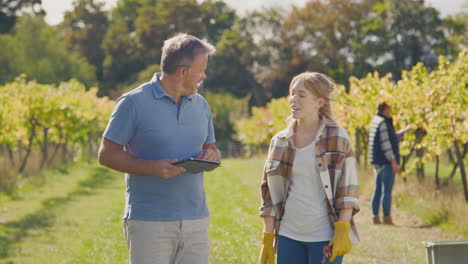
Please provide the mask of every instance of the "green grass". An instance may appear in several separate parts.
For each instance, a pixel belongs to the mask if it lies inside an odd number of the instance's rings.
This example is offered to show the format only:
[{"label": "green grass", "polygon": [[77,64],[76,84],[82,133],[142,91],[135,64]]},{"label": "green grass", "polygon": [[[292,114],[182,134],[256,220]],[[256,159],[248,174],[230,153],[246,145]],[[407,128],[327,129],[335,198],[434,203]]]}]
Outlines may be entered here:
[{"label": "green grass", "polygon": [[262,232],[262,222],[258,215],[258,209],[260,205],[260,200],[258,188],[262,171],[262,167],[258,167],[256,162],[247,162],[240,160],[224,160],[221,168],[207,174],[205,178],[205,182],[208,198],[208,203],[211,213],[210,238],[211,242],[210,263],[255,263],[257,259],[260,247],[260,243]]},{"label": "green grass", "polygon": [[[79,167],[68,169],[68,175],[59,175],[60,171],[47,176],[50,182],[33,188],[28,188],[30,192],[22,193],[15,198],[1,203],[1,210],[6,213],[0,220],[0,263],[123,263],[127,263],[128,254],[124,240],[121,217],[124,205],[124,180],[122,174],[101,167],[94,163],[84,164]],[[225,161],[222,168],[206,174],[205,181],[209,206],[211,213],[211,223],[210,228],[211,246],[210,263],[254,263],[257,257],[261,232],[261,222],[257,215],[260,201],[256,191],[261,169],[236,160]],[[241,180],[239,173],[246,177]]]},{"label": "green grass", "polygon": [[[83,263],[127,263],[128,255],[124,239],[121,217],[124,205],[124,179],[122,173],[115,172],[91,162],[71,167],[64,171],[49,171],[44,182],[38,186],[19,189],[16,198],[0,201],[0,264]],[[262,221],[258,216],[260,201],[259,187],[263,164],[263,157],[245,160],[237,159],[225,159],[221,168],[206,174],[205,183],[208,204],[211,214],[210,235],[211,245],[210,264],[226,263],[247,264],[256,262],[260,248]],[[356,219],[362,240],[345,259],[345,263],[425,263],[425,250],[420,241],[452,239],[454,237],[433,229],[408,225],[397,227],[376,226],[371,224],[368,199],[372,183],[367,172],[362,171],[363,177],[362,209]],[[445,212],[441,206],[440,212],[426,221],[435,225],[454,225],[454,218],[444,216],[451,214]],[[405,208],[420,203],[409,190],[405,195],[400,189],[398,207]],[[466,222],[461,222],[457,225],[466,226]]]},{"label": "green grass", "polygon": [[[448,179],[451,172],[453,168],[453,164],[452,163],[444,162],[440,162],[439,167],[439,177],[442,185],[443,182]],[[425,175],[427,179],[427,181],[435,186],[435,177],[436,163],[434,162],[429,162],[424,166],[425,168]],[[460,169],[458,168],[453,178],[452,179],[452,186],[456,186],[454,187],[459,191],[463,191],[463,189]],[[465,168],[468,168],[468,162],[465,162]]]},{"label": "green grass", "polygon": [[122,240],[120,218],[120,211],[123,205],[122,192],[122,177],[106,169],[99,167],[95,164],[84,164],[84,167],[71,169],[69,177],[61,177],[56,181],[37,189],[32,193],[21,198],[2,205],[2,210],[9,212],[8,217],[2,220],[0,226],[0,263],[124,263],[126,251]]}]

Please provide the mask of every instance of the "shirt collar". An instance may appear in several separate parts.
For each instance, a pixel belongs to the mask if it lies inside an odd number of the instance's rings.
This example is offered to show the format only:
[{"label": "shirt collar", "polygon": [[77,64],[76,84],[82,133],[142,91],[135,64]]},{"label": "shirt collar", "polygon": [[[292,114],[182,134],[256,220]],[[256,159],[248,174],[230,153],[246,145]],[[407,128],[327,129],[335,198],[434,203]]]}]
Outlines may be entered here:
[{"label": "shirt collar", "polygon": [[[295,119],[294,121],[290,123],[286,129],[278,133],[278,137],[280,138],[284,138],[289,139],[293,137],[294,133],[294,128],[296,124],[297,121]],[[330,127],[337,127],[338,125],[336,122],[330,119],[325,118],[323,119],[322,119],[320,127],[317,133],[317,138],[320,137],[323,131],[325,126]]]},{"label": "shirt collar", "polygon": [[[154,74],[150,82],[151,82],[153,89],[153,94],[156,99],[161,99],[159,98],[167,97],[172,98],[171,96],[166,93],[166,92],[162,87],[159,80],[160,78],[161,72],[160,74],[159,72]],[[191,95],[187,96],[183,96],[183,98],[186,98],[191,101],[194,95]]]},{"label": "shirt collar", "polygon": [[381,113],[377,113],[378,116],[382,117],[387,120],[392,120],[392,118]]}]

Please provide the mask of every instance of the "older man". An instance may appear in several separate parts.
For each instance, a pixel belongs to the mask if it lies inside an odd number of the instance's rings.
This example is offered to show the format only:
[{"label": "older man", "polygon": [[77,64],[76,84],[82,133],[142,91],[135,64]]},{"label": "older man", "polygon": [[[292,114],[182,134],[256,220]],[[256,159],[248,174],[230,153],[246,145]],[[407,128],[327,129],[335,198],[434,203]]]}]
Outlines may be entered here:
[{"label": "older man", "polygon": [[215,53],[215,48],[210,44],[188,34],[179,34],[163,42],[161,63],[162,73],[156,73],[150,82],[144,84],[120,97],[104,133],[99,153],[99,160],[102,165],[126,173],[126,204],[124,214],[124,230],[130,257],[130,263],[142,264],[146,263],[159,264],[179,263],[202,264],[208,263],[209,246],[208,236],[209,214],[205,198],[203,172],[194,174],[187,172],[181,167],[173,165],[175,161],[191,157],[215,161],[219,161],[220,157],[216,146],[211,111],[205,99],[197,93],[198,86],[207,78],[205,73],[209,55]]}]

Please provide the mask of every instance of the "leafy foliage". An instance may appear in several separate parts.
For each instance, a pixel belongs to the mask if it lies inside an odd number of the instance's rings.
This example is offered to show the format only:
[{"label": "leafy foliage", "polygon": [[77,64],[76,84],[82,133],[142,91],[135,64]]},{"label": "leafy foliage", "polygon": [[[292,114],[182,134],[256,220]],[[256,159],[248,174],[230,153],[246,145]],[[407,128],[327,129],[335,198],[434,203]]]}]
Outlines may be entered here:
[{"label": "leafy foliage", "polygon": [[96,76],[102,81],[104,53],[101,45],[104,37],[107,31],[109,22],[107,16],[107,12],[103,11],[104,3],[93,0],[75,0],[73,3],[74,9],[70,11],[65,12],[64,19],[61,25],[64,31],[64,41],[68,49],[75,52],[88,60],[88,62],[96,68]]},{"label": "leafy foliage", "polygon": [[249,145],[268,145],[273,135],[286,127],[286,120],[289,115],[289,105],[288,98],[284,97],[284,98],[273,99],[268,103],[266,107],[253,107],[251,117],[238,120],[236,123],[237,139],[244,144]]},{"label": "leafy foliage", "polygon": [[[41,84],[34,81],[26,81],[23,77],[18,80],[0,87],[0,128],[2,132],[0,139],[0,145],[6,146],[13,151],[26,146],[27,153],[36,148],[40,148],[43,153],[43,163],[50,162],[55,156],[60,148],[72,148],[74,152],[73,157],[79,157],[86,149],[92,141],[99,140],[115,103],[105,98],[97,98],[97,87],[86,90],[84,85],[74,80],[61,83],[57,88],[51,85]],[[20,172],[25,168],[29,153],[21,158]],[[52,155],[47,150],[49,145],[56,147]],[[12,168],[16,167],[12,163]]]},{"label": "leafy foliage", "polygon": [[0,45],[9,52],[0,52],[0,84],[13,81],[15,77],[23,73],[29,78],[34,79],[41,83],[57,84],[70,79],[75,78],[89,87],[96,83],[96,77],[94,73],[94,68],[87,63],[86,60],[74,53],[69,53],[59,38],[59,30],[46,24],[42,17],[23,15],[17,24],[13,33],[11,34],[0,35]]},{"label": "leafy foliage", "polygon": [[0,33],[7,33],[13,28],[17,21],[18,15],[22,10],[29,10],[37,14],[43,14],[45,13],[40,6],[43,0],[0,0]]},{"label": "leafy foliage", "polygon": [[150,65],[159,64],[161,55],[161,48],[165,40],[178,32],[185,32],[196,36],[202,39],[207,39],[215,44],[226,29],[230,28],[236,18],[235,12],[222,1],[207,1],[183,0],[179,1],[161,0],[127,0],[119,2],[117,7],[113,10],[109,28],[102,44],[105,55],[103,68],[104,76],[101,95],[109,95],[114,89],[130,79]]},{"label": "leafy foliage", "polygon": [[[390,74],[380,78],[379,73],[369,74],[362,80],[351,76],[349,94],[343,86],[338,86],[333,97],[336,101],[333,105],[333,110],[336,120],[347,129],[358,151],[366,152],[369,123],[377,111],[377,103],[384,101],[390,103],[393,107],[393,115],[397,130],[410,124],[411,132],[406,133],[401,145],[401,152],[408,157],[415,151],[422,150],[422,154],[411,160],[407,172],[410,172],[422,164],[427,162],[454,144],[460,144],[468,141],[468,111],[466,107],[468,103],[468,51],[462,51],[454,62],[450,63],[443,57],[439,57],[440,65],[430,73],[421,62],[410,70],[402,72],[402,79],[396,83],[392,82]],[[261,145],[268,144],[270,138],[277,132],[286,126],[284,121],[289,112],[287,97],[272,100],[266,107],[253,107],[251,117],[236,122],[238,140],[248,145]]]},{"label": "leafy foliage", "polygon": [[221,94],[209,92],[205,92],[203,95],[209,104],[211,109],[213,119],[216,138],[217,142],[230,142],[235,141],[235,121],[246,117],[248,113],[248,104],[249,98],[247,97],[241,99],[237,98],[230,94]]}]

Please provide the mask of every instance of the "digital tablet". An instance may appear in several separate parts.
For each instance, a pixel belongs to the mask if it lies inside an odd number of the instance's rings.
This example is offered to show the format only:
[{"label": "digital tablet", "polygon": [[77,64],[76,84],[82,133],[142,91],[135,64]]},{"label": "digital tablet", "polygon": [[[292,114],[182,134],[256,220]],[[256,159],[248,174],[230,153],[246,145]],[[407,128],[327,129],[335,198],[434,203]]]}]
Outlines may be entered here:
[{"label": "digital tablet", "polygon": [[204,171],[210,170],[220,166],[220,162],[205,160],[193,158],[190,158],[182,160],[173,163],[173,165],[178,166],[185,168],[188,172],[194,173],[198,173]]}]

